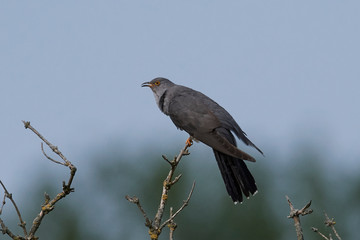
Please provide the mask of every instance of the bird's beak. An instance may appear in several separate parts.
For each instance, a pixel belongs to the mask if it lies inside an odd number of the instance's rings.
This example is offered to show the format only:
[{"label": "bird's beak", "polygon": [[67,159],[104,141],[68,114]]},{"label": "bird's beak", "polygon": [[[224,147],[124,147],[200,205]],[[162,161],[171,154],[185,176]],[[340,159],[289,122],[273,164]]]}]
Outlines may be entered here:
[{"label": "bird's beak", "polygon": [[145,82],[140,86],[143,87],[151,87],[149,88],[154,87],[152,86],[154,85],[149,82]]}]

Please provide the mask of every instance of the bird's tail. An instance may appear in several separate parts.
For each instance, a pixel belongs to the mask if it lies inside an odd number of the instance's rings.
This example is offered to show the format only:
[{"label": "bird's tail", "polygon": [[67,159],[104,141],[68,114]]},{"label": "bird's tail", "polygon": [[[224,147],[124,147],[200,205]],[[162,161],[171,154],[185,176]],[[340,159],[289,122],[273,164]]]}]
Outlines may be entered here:
[{"label": "bird's tail", "polygon": [[250,194],[254,195],[257,191],[257,187],[254,179],[243,160],[235,158],[213,149],[218,165],[226,187],[228,193],[234,202],[235,203],[243,201],[242,193],[248,198]]}]

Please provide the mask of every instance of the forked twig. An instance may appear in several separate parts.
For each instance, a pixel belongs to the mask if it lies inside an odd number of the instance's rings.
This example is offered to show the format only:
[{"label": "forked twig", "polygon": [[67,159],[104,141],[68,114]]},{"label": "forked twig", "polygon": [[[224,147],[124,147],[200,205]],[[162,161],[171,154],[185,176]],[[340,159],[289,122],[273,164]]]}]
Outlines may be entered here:
[{"label": "forked twig", "polygon": [[[25,222],[22,218],[20,211],[16,203],[13,198],[11,192],[10,194],[1,180],[0,179],[0,183],[5,192],[5,193],[2,206],[1,209],[0,214],[2,213],[2,209],[5,204],[5,199],[8,198],[12,203],[15,209],[18,216],[20,222],[19,226],[23,229],[24,235],[25,236],[27,236],[28,235],[26,227],[26,223]],[[10,230],[5,226],[2,220],[1,221],[2,230],[7,229],[7,234],[10,233],[12,234]]]},{"label": "forked twig", "polygon": [[310,228],[316,233],[318,233],[323,239],[328,240],[332,240],[331,236],[330,234],[330,238],[327,237],[318,230],[318,229],[314,227]]},{"label": "forked twig", "polygon": [[12,197],[12,194],[9,193],[4,185],[0,180],[0,182],[5,192],[4,200],[0,209],[0,215],[5,204],[5,198],[10,199],[16,211],[20,221],[20,225],[24,232],[24,237],[16,236],[8,229],[0,217],[0,224],[1,228],[0,231],[4,234],[6,234],[10,237],[15,240],[35,240],[39,239],[34,235],[40,226],[41,223],[46,214],[47,214],[53,210],[56,203],[60,200],[65,197],[69,194],[75,190],[71,186],[73,180],[77,169],[59,150],[56,146],[53,145],[39,133],[36,129],[31,126],[30,122],[26,121],[23,121],[25,128],[30,130],[34,133],[44,142],[49,146],[49,148],[61,158],[63,162],[58,161],[53,159],[46,154],[43,147],[43,143],[41,143],[41,149],[45,157],[51,161],[64,166],[68,167],[70,170],[70,175],[69,179],[67,183],[63,182],[62,185],[62,189],[63,191],[58,194],[52,199],[45,192],[45,202],[41,207],[41,211],[35,218],[29,232],[27,231],[25,223],[22,218],[19,210],[15,202]]},{"label": "forked twig", "polygon": [[326,221],[325,219],[325,225],[329,227],[331,227],[331,228],[338,239],[338,240],[342,240],[335,228],[334,225],[335,227],[336,221],[335,223],[334,218],[330,219],[325,211],[324,213]]},{"label": "forked twig", "polygon": [[152,223],[150,219],[148,218],[146,213],[142,207],[139,200],[136,196],[132,197],[131,197],[127,195],[125,197],[128,201],[133,203],[136,204],[143,215],[145,219],[145,226],[150,227]]},{"label": "forked twig", "polygon": [[63,162],[56,161],[48,156],[45,152],[43,148],[43,144],[41,142],[41,148],[43,153],[46,158],[58,164],[69,167],[70,171],[70,175],[67,185],[64,181],[62,187],[63,191],[59,193],[52,199],[47,195],[45,195],[45,201],[44,205],[42,205],[40,213],[37,216],[33,221],[33,224],[30,230],[29,235],[29,239],[33,238],[35,233],[38,229],[44,216],[53,210],[56,203],[60,200],[65,197],[69,194],[75,190],[71,186],[74,177],[77,169],[60,151],[57,146],[55,146],[42,136],[36,129],[31,126],[30,122],[23,121],[25,128],[29,129],[37,135],[41,140],[47,144],[49,148],[63,160]]},{"label": "forked twig", "polygon": [[192,195],[195,185],[195,181],[193,184],[189,194],[187,198],[183,203],[181,207],[173,214],[171,207],[170,215],[169,219],[168,219],[161,224],[162,219],[165,207],[168,197],[168,193],[172,185],[178,182],[181,177],[181,174],[173,179],[175,170],[181,159],[185,155],[189,155],[188,149],[191,145],[191,141],[187,142],[185,146],[180,152],[179,155],[170,162],[163,154],[162,156],[165,161],[169,163],[171,167],[169,172],[166,178],[163,183],[163,188],[161,196],[160,201],[159,207],[155,216],[154,220],[152,221],[148,218],[137,197],[132,197],[126,196],[125,198],[129,201],[137,205],[143,215],[145,219],[145,224],[149,229],[149,235],[152,240],[157,240],[163,228],[168,225],[170,228],[170,239],[172,239],[173,233],[177,225],[172,221],[188,204]]},{"label": "forked twig", "polygon": [[[173,240],[173,238],[174,232],[177,227],[177,225],[173,220],[172,218],[167,225],[169,228],[170,229],[169,234],[169,240]],[[170,219],[173,215],[173,209],[174,208],[170,207]]]},{"label": "forked twig", "polygon": [[[331,228],[338,240],[341,240],[341,238],[337,231],[336,230],[334,226],[337,223],[334,220],[334,218],[330,219],[327,214],[328,213],[324,212],[325,218],[325,223],[324,221],[325,226],[330,227],[332,227]],[[316,228],[314,227],[310,228],[316,233],[317,233],[323,238],[327,240],[332,240],[332,237],[330,233],[328,238]]]},{"label": "forked twig", "polygon": [[182,205],[175,213],[170,216],[170,218],[163,223],[161,224],[160,229],[162,229],[176,217],[176,215],[177,215],[187,206],[189,202],[195,187],[195,180],[192,185],[192,187],[189,194],[187,199],[185,200],[184,201]]},{"label": "forked twig", "polygon": [[188,149],[191,145],[187,143],[183,149],[182,149],[177,157],[175,157],[173,161],[168,161],[171,167],[171,168],[163,184],[163,188],[159,207],[154,220],[154,225],[155,229],[159,229],[164,210],[168,197],[168,193],[170,189],[170,187],[175,183],[172,183],[172,179],[175,171],[182,157],[182,156],[187,155],[189,154]]},{"label": "forked twig", "polygon": [[300,221],[300,215],[303,216],[308,215],[306,214],[310,214],[314,211],[311,209],[309,209],[310,205],[311,205],[311,201],[308,202],[303,208],[299,210],[294,208],[294,207],[288,196],[285,196],[288,202],[290,209],[290,213],[288,217],[288,218],[292,218],[294,220],[294,224],[296,231],[298,240],[303,240],[303,234]]},{"label": "forked twig", "polygon": [[54,158],[49,157],[45,152],[43,146],[43,142],[41,142],[41,149],[45,157],[51,161],[58,164],[65,166],[68,166],[66,164],[53,159]]}]

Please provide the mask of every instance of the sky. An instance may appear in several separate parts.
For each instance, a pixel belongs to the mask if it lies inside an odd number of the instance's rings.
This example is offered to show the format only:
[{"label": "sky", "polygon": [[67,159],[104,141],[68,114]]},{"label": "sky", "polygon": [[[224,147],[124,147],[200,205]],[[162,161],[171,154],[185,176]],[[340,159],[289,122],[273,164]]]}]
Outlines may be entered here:
[{"label": "sky", "polygon": [[[267,154],[275,153],[283,157],[284,164],[288,164],[286,157],[301,145],[313,146],[327,157],[330,165],[354,171],[360,170],[358,163],[360,152],[359,143],[360,61],[360,1],[290,1],[286,0],[268,1],[133,1],[0,1],[0,106],[1,112],[0,129],[0,178],[12,190],[21,189],[24,178],[30,177],[34,169],[41,171],[49,167],[42,164],[43,158],[40,148],[40,140],[23,126],[21,120],[27,120],[78,166],[86,165],[86,156],[92,149],[111,144],[136,152],[141,148],[161,145],[170,142],[181,145],[187,137],[186,133],[178,131],[167,117],[160,112],[149,89],[140,87],[142,83],[159,76],[166,77],[178,84],[185,85],[202,92],[212,98],[229,111],[253,142]],[[252,153],[256,152],[239,143],[241,148]]]}]

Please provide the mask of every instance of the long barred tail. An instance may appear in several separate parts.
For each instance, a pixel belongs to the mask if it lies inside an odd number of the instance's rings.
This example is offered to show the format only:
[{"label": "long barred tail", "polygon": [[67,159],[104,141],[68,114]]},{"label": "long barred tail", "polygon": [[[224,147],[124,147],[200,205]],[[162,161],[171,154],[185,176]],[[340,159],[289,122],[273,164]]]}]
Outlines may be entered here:
[{"label": "long barred tail", "polygon": [[256,193],[257,191],[257,187],[254,179],[243,160],[235,158],[213,149],[215,156],[228,193],[231,197],[234,203],[241,202],[243,201],[242,193],[247,197]]}]

